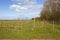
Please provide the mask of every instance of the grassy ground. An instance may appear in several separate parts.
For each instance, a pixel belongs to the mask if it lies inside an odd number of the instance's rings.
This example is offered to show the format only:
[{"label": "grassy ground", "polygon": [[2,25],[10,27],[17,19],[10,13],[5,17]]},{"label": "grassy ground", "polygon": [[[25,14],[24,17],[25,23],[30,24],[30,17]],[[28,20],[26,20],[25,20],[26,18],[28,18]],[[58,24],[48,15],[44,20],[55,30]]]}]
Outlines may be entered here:
[{"label": "grassy ground", "polygon": [[35,27],[34,25],[34,21],[32,20],[26,20],[22,21],[16,20],[12,20],[8,21],[0,21],[0,38],[60,38],[60,25],[55,24],[51,24],[44,22],[46,23],[39,21],[41,22],[37,21],[35,23]]}]

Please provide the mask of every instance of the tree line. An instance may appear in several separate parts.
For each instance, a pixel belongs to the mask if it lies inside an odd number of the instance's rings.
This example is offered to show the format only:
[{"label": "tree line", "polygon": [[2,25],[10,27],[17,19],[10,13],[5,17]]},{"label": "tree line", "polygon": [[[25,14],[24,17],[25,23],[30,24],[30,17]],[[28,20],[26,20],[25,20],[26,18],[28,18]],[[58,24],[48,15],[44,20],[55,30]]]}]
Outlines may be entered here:
[{"label": "tree line", "polygon": [[54,21],[54,23],[60,23],[60,0],[46,0],[44,4],[44,6],[39,18],[37,18],[35,19],[41,20],[45,20],[50,22]]}]

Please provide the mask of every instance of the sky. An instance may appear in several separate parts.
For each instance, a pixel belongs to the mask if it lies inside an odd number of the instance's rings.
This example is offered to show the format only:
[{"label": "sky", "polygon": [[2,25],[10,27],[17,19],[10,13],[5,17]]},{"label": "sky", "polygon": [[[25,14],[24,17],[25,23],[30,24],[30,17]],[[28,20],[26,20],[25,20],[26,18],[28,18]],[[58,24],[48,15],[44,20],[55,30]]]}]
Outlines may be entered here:
[{"label": "sky", "polygon": [[41,16],[39,15],[43,8],[44,0],[0,0],[0,20],[6,20],[19,19],[29,19]]}]

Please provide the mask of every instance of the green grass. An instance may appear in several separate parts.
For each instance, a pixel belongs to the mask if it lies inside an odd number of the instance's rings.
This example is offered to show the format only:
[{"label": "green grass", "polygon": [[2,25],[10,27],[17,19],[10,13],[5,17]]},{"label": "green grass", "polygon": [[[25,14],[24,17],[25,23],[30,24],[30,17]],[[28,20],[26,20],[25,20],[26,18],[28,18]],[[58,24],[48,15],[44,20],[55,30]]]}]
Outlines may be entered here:
[{"label": "green grass", "polygon": [[53,24],[46,23],[44,24],[40,21],[41,22],[37,21],[35,23],[35,28],[34,25],[34,21],[32,20],[22,20],[24,21],[20,20],[21,21],[17,20],[12,20],[8,21],[0,21],[0,38],[60,38],[60,25],[55,24],[53,28]]}]

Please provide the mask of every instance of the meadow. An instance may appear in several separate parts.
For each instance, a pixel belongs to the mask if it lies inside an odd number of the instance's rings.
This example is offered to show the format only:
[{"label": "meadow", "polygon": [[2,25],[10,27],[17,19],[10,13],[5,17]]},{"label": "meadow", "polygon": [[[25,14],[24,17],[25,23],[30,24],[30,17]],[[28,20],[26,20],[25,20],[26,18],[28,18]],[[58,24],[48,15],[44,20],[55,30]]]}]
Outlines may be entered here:
[{"label": "meadow", "polygon": [[60,25],[56,24],[50,24],[46,22],[40,21],[35,21],[34,23],[34,20],[0,20],[0,38],[60,38]]}]

